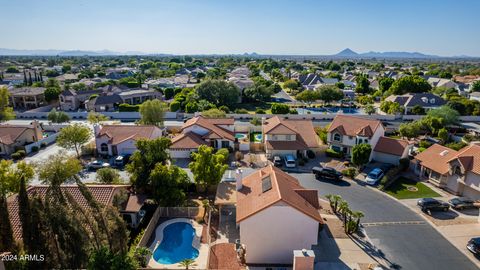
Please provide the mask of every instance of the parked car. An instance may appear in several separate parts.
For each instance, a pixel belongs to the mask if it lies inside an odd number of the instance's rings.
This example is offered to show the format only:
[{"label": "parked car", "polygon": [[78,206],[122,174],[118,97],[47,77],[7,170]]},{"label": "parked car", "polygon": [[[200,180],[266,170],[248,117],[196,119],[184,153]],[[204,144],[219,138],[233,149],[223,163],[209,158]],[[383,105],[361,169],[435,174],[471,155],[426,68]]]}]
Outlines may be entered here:
[{"label": "parked car", "polygon": [[296,163],[295,159],[293,155],[287,155],[284,157],[285,167],[290,168],[294,168],[296,167]]},{"label": "parked car", "polygon": [[125,165],[125,160],[123,156],[120,155],[116,157],[114,161],[114,165],[118,167],[121,167]]},{"label": "parked car", "polygon": [[432,211],[448,211],[450,206],[449,205],[448,203],[444,202],[431,198],[422,198],[417,201],[417,205],[421,208],[422,211],[426,212],[427,210]]},{"label": "parked car", "polygon": [[273,159],[274,166],[279,167],[283,166],[282,165],[282,161],[280,157],[281,156],[274,156]]},{"label": "parked car", "polygon": [[379,168],[374,168],[367,176],[365,179],[366,183],[370,185],[375,185],[381,180],[384,175],[384,172]]},{"label": "parked car", "polygon": [[473,238],[468,241],[467,246],[466,246],[469,251],[476,255],[480,255],[480,237],[475,237],[477,238]]},{"label": "parked car", "polygon": [[448,202],[453,209],[459,209],[459,210],[468,208],[472,208],[477,207],[474,205],[475,201],[465,197],[457,197],[449,200]]},{"label": "parked car", "polygon": [[342,180],[343,176],[342,174],[333,168],[329,167],[313,167],[312,169],[312,173],[314,174],[317,179],[322,178],[326,178],[334,180]]},{"label": "parked car", "polygon": [[91,161],[93,162],[88,163],[86,167],[91,170],[94,170],[102,168],[110,167],[110,164],[108,163],[97,160]]}]

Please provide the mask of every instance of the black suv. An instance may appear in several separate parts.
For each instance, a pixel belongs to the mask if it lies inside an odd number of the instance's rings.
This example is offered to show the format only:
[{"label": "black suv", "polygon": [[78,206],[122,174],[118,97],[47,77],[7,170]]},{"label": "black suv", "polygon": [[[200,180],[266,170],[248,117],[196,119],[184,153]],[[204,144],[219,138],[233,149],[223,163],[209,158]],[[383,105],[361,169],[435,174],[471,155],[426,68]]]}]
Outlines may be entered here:
[{"label": "black suv", "polygon": [[448,211],[450,206],[449,205],[448,203],[444,202],[431,198],[424,198],[417,201],[417,205],[421,208],[422,211],[426,212],[427,210],[432,211]]},{"label": "black suv", "polygon": [[474,254],[478,256],[480,253],[480,237],[476,237],[478,238],[474,238],[470,239],[468,243],[467,244],[467,249],[473,253]]},{"label": "black suv", "polygon": [[316,175],[314,176],[318,179],[320,178],[324,178],[336,180],[342,180],[343,176],[342,174],[333,168],[329,167],[323,167],[325,168],[319,167],[313,167],[312,169],[312,173]]}]

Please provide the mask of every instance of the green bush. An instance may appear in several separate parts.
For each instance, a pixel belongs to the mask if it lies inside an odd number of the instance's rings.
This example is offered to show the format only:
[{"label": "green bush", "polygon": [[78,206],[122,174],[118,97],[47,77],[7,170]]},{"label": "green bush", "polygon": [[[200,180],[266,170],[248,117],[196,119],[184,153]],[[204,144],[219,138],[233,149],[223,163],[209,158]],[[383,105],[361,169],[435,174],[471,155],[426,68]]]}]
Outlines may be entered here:
[{"label": "green bush", "polygon": [[458,151],[464,147],[468,145],[468,144],[462,141],[458,142],[454,142],[446,144],[445,146],[454,150]]},{"label": "green bush", "polygon": [[386,173],[382,179],[381,179],[379,187],[380,190],[383,190],[387,188],[392,184],[398,179],[402,169],[401,167],[395,167]]},{"label": "green bush", "polygon": [[122,112],[138,112],[140,106],[138,105],[132,105],[125,103],[123,103],[119,105],[119,111]]},{"label": "green bush", "polygon": [[229,107],[225,105],[220,106],[218,109],[224,111],[225,113],[229,113],[230,111]]},{"label": "green bush", "polygon": [[315,158],[316,154],[315,156],[315,152],[309,149],[310,150],[307,150],[306,154],[308,158],[312,159]]},{"label": "green bush", "polygon": [[342,173],[343,175],[352,179],[356,176],[357,172],[358,171],[354,168],[348,168],[343,170],[342,169]]},{"label": "green bush", "polygon": [[18,153],[22,158],[26,156],[26,151],[24,150],[19,150],[15,153]]},{"label": "green bush", "polygon": [[176,111],[180,110],[181,106],[181,103],[178,101],[174,101],[170,103],[170,111],[173,112],[178,112]]},{"label": "green bush", "polygon": [[38,152],[39,151],[39,147],[37,146],[33,146],[31,149],[32,152]]},{"label": "green bush", "polygon": [[229,153],[229,149],[225,148],[222,148],[218,150],[217,153],[218,154],[220,154],[224,156],[224,161],[226,162],[228,161]]},{"label": "green bush", "polygon": [[235,112],[237,114],[247,114],[249,113],[248,110],[247,110],[243,108],[239,108],[241,109],[236,109]]},{"label": "green bush", "polygon": [[21,156],[22,155],[17,152],[16,152],[12,154],[11,153],[11,158],[14,160],[18,160],[22,158]]},{"label": "green bush", "polygon": [[290,108],[287,104],[273,103],[271,106],[271,110],[272,114],[285,114],[289,113],[290,109]]},{"label": "green bush", "polygon": [[46,143],[44,142],[43,142],[40,144],[40,148],[45,148],[46,147]]},{"label": "green bush", "polygon": [[326,155],[329,157],[338,158],[342,158],[344,157],[344,153],[342,152],[338,152],[332,149],[327,149],[326,151]]},{"label": "green bush", "polygon": [[255,113],[258,114],[266,114],[265,110],[259,108],[257,109],[256,109]]},{"label": "green bush", "polygon": [[432,144],[431,142],[424,140],[423,140],[419,142],[419,147],[422,148],[427,148],[431,146]]}]

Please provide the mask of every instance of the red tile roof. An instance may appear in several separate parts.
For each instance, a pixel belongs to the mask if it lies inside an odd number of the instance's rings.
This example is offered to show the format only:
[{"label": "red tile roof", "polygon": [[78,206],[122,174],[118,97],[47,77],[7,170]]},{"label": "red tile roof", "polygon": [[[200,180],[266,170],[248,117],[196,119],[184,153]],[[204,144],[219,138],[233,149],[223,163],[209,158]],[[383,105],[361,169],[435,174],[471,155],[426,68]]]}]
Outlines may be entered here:
[{"label": "red tile roof", "polygon": [[397,156],[401,156],[404,152],[406,147],[410,144],[408,141],[400,139],[396,139],[382,136],[383,137],[380,137],[374,149],[375,152],[377,152],[389,154]]},{"label": "red tile roof", "polygon": [[[316,190],[307,190],[298,183],[298,180],[274,166],[270,165],[255,172],[249,175],[242,180],[242,188],[237,193],[237,211],[236,219],[237,223],[252,216],[261,211],[280,202],[283,202],[310,217],[323,224],[323,221],[319,212],[318,195]],[[271,183],[271,190],[263,191],[263,182],[269,179]],[[318,199],[315,201],[314,197]]]},{"label": "red tile roof", "polygon": [[466,171],[470,171],[476,174],[480,175],[480,146],[478,145],[473,145],[473,144],[460,149],[456,157],[458,160],[462,165]]},{"label": "red tile roof", "polygon": [[15,126],[5,125],[0,125],[0,143],[7,145],[13,144],[18,137],[24,132],[30,128],[30,127]]},{"label": "red tile roof", "polygon": [[159,128],[155,126],[151,125],[103,125],[99,133],[96,137],[106,136],[110,139],[110,143],[114,145],[118,144],[129,139],[139,140],[140,139],[154,139],[158,137],[156,134],[162,134]]},{"label": "red tile roof", "polygon": [[267,149],[286,150],[300,150],[319,147],[318,137],[315,131],[311,120],[284,119],[277,116],[275,116],[265,121],[262,128],[264,134],[273,135],[296,135],[296,141],[277,141],[267,140],[265,145]]},{"label": "red tile roof", "polygon": [[183,133],[176,136],[172,139],[172,143],[170,147],[172,149],[197,149],[200,145],[207,144],[207,142],[198,135],[193,132],[186,132],[188,133]]},{"label": "red tile roof", "polygon": [[433,145],[417,155],[415,158],[416,159],[421,162],[421,165],[441,174],[447,174],[450,168],[449,161],[457,156],[458,152],[454,150],[438,144]]},{"label": "red tile roof", "polygon": [[232,141],[235,141],[234,134],[233,132],[222,127],[222,125],[234,125],[234,118],[206,118],[202,116],[198,116],[188,120],[182,128],[183,131],[186,128],[191,126],[196,125],[200,126],[210,131],[210,133],[203,137],[207,138],[220,138]]},{"label": "red tile roof", "polygon": [[332,122],[328,130],[329,133],[336,131],[343,135],[351,136],[355,136],[359,135],[360,136],[370,137],[374,134],[378,127],[382,126],[381,121],[354,116],[346,115],[337,115]]},{"label": "red tile roof", "polygon": [[[127,185],[87,185],[87,186],[93,197],[102,205],[109,205],[111,204],[115,194],[122,189],[125,190],[130,186]],[[22,239],[22,230],[21,223],[18,211],[18,195],[16,194],[11,196],[7,200],[7,205],[11,224],[15,239]],[[81,193],[77,185],[63,185],[61,188],[63,192],[68,192],[79,205],[81,208],[89,209],[88,203]],[[32,186],[28,187],[27,192],[29,196],[36,194],[40,196],[43,200],[47,192],[48,186],[44,185],[39,185],[37,186]]]}]

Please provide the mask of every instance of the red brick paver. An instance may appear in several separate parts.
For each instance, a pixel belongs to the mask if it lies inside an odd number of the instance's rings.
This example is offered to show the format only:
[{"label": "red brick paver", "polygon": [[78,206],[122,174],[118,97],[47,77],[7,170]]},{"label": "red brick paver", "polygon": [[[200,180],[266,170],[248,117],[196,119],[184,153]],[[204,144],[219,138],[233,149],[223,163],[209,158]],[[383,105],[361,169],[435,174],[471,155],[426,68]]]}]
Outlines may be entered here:
[{"label": "red brick paver", "polygon": [[237,259],[237,255],[235,249],[235,244],[229,243],[221,243],[215,245],[211,247],[209,261],[209,269],[224,270],[237,270],[246,269]]}]

